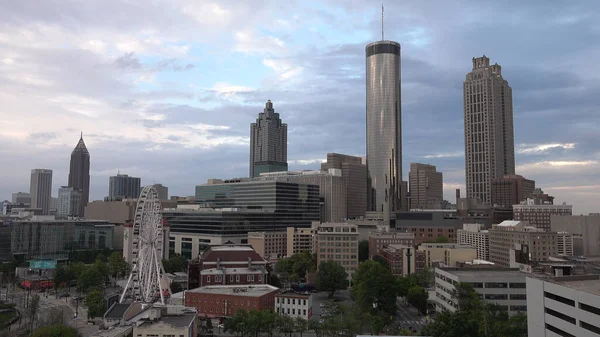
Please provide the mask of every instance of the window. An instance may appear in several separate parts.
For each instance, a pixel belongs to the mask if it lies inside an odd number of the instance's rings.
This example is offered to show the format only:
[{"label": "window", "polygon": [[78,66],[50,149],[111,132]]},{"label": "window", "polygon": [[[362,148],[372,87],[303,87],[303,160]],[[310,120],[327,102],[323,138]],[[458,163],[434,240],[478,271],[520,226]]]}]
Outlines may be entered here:
[{"label": "window", "polygon": [[294,299],[292,299],[292,304],[295,305],[296,304],[296,300]]},{"label": "window", "polygon": [[594,307],[583,303],[579,303],[580,310],[581,309],[597,315],[600,315],[600,308]]},{"label": "window", "polygon": [[545,326],[546,329],[560,336],[565,337],[576,337],[576,336],[566,332],[551,325],[546,323]]},{"label": "window", "polygon": [[510,283],[510,288],[524,288],[522,289],[526,288],[526,283]]},{"label": "window", "polygon": [[295,309],[292,309],[292,314],[295,315]]},{"label": "window", "polygon": [[544,292],[544,296],[547,298],[557,301],[570,306],[575,306],[575,304],[574,300],[569,299],[558,295],[547,292]]},{"label": "window", "polygon": [[513,300],[526,300],[526,294],[510,294],[510,299]]},{"label": "window", "polygon": [[211,281],[211,277],[209,274],[206,279],[209,284]]},{"label": "window", "polygon": [[546,313],[553,316],[570,323],[572,324],[576,324],[576,319],[572,317],[567,315],[548,308],[545,308],[545,313]]},{"label": "window", "polygon": [[230,275],[230,282],[233,283],[233,280],[234,276],[232,275]]},{"label": "window", "polygon": [[306,309],[303,309],[303,315],[306,316]]},{"label": "window", "polygon": [[236,275],[236,282],[239,283],[240,281],[240,275]]},{"label": "window", "polygon": [[587,323],[583,321],[580,321],[580,326],[585,329],[593,332],[596,334],[600,335],[600,328],[594,325]]}]

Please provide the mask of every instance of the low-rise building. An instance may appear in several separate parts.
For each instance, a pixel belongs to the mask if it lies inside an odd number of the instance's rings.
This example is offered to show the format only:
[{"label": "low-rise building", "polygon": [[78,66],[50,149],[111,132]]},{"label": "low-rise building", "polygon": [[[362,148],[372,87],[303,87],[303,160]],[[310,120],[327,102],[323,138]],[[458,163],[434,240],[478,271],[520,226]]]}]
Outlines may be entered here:
[{"label": "low-rise building", "polygon": [[551,231],[551,216],[556,215],[572,215],[572,205],[567,205],[563,203],[562,205],[554,205],[551,203],[546,202],[541,204],[536,201],[539,199],[531,198],[527,198],[526,200],[517,205],[513,205],[514,220],[521,221],[527,221],[529,224],[548,232]]},{"label": "low-rise building", "polygon": [[588,275],[539,277],[533,275],[527,278],[526,282],[527,296],[527,306],[528,336],[545,337],[566,336],[575,337],[584,336],[589,337],[600,336],[600,280],[598,275]]},{"label": "low-rise building", "polygon": [[595,256],[600,256],[600,214],[591,214],[589,215],[553,215],[550,217],[551,227],[551,231],[562,232],[567,232],[573,234],[574,255],[590,257]]},{"label": "low-rise building", "polygon": [[344,223],[324,223],[319,226],[317,232],[317,267],[323,262],[331,260],[340,263],[344,268],[348,275],[348,279],[352,279],[352,276],[358,267],[358,231],[356,225]]},{"label": "low-rise building", "polygon": [[457,243],[467,245],[474,246],[477,250],[477,259],[485,260],[489,260],[489,230],[483,230],[483,224],[463,224],[463,229],[459,229],[457,232]]},{"label": "low-rise building", "polygon": [[436,310],[439,311],[445,310],[454,311],[458,310],[458,301],[455,295],[456,290],[455,286],[459,283],[466,283],[470,284],[481,299],[498,305],[512,314],[519,312],[527,312],[527,306],[526,274],[521,272],[517,269],[513,269],[503,268],[499,269],[485,268],[435,268],[435,276]]},{"label": "low-rise building", "polygon": [[389,245],[399,245],[414,246],[415,240],[415,236],[414,232],[407,232],[385,231],[374,231],[369,234],[368,240],[369,242],[369,258],[373,258],[374,256],[378,254],[381,249]]},{"label": "low-rise building", "polygon": [[287,232],[248,232],[248,242],[260,256],[267,260],[273,260],[286,257],[287,253]]},{"label": "low-rise building", "polygon": [[495,263],[501,267],[510,267],[510,251],[516,249],[517,245],[527,256],[530,262],[548,261],[549,257],[558,255],[557,232],[544,232],[544,229],[529,226],[527,222],[519,221],[504,221],[489,230],[489,239],[490,261]]},{"label": "low-rise building", "polygon": [[557,252],[558,256],[574,256],[573,234],[571,234],[567,232],[557,232]]},{"label": "low-rise building", "polygon": [[292,317],[299,317],[309,320],[312,316],[312,306],[313,300],[311,294],[303,294],[291,292],[286,292],[275,295],[275,300],[274,311],[280,314],[285,315]]},{"label": "low-rise building", "polygon": [[423,243],[418,246],[418,251],[425,253],[426,265],[427,267],[431,267],[435,264],[442,264],[449,267],[454,267],[459,262],[473,261],[473,260],[477,259],[477,250],[473,246],[451,243]]},{"label": "low-rise building", "polygon": [[378,250],[378,255],[385,260],[393,275],[403,277],[413,273],[417,273],[426,268],[426,253],[418,250],[411,246],[394,244],[390,244]]},{"label": "low-rise building", "polygon": [[313,253],[315,251],[316,243],[315,243],[317,231],[319,223],[317,222],[313,222],[310,228],[287,227],[287,257],[306,251]]},{"label": "low-rise building", "polygon": [[235,315],[236,311],[240,309],[261,311],[274,309],[275,297],[279,292],[279,288],[266,284],[262,285],[229,285],[207,286],[185,291],[185,306],[197,308],[198,315],[213,317],[230,317]]},{"label": "low-rise building", "polygon": [[459,216],[456,210],[413,210],[409,212],[395,212],[395,224],[393,227],[400,232],[412,232],[415,236],[415,244],[419,244],[425,242],[434,242],[438,237],[443,236],[449,239],[450,242],[456,242],[456,231],[461,228],[463,223],[467,220]]}]

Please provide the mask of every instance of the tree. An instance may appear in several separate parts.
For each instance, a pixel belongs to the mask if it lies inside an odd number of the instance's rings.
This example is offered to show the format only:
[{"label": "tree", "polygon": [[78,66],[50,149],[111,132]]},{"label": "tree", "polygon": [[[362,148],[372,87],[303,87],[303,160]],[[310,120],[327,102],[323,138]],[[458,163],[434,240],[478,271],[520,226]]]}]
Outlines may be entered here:
[{"label": "tree", "polygon": [[389,266],[387,262],[383,257],[379,255],[375,255],[372,260],[378,263],[382,266],[386,268],[387,269],[389,269]]},{"label": "tree", "polygon": [[39,308],[40,298],[38,294],[31,296],[31,300],[27,309],[27,313],[29,320],[29,331],[33,331],[35,323],[37,319],[37,316]]},{"label": "tree", "polygon": [[66,325],[60,324],[55,324],[57,325],[45,326],[40,328],[33,332],[32,337],[81,337],[81,334],[74,328]]},{"label": "tree", "polygon": [[174,282],[170,284],[171,292],[172,294],[178,293],[184,290],[180,283]]},{"label": "tree", "polygon": [[308,323],[308,330],[313,331],[316,336],[317,337],[322,337],[323,335],[323,325],[320,321],[316,320],[309,320]]},{"label": "tree", "polygon": [[308,329],[308,321],[305,319],[301,317],[296,317],[294,320],[294,332],[298,333],[300,336],[301,337],[302,337],[303,333],[307,331]]},{"label": "tree", "polygon": [[422,314],[426,314],[428,294],[425,289],[420,286],[416,285],[409,289],[407,296],[407,299],[410,304],[419,310]]},{"label": "tree", "polygon": [[103,316],[106,310],[106,301],[102,293],[98,290],[94,290],[88,294],[85,299],[85,303],[88,309],[88,318]]},{"label": "tree", "polygon": [[359,243],[359,262],[362,262],[368,259],[369,259],[369,241],[367,240],[361,240]]},{"label": "tree", "polygon": [[438,235],[434,241],[436,243],[448,243],[449,241],[449,240],[446,236],[440,235],[439,236]]},{"label": "tree", "polygon": [[124,277],[128,273],[129,269],[129,264],[125,260],[123,256],[120,252],[113,252],[110,256],[108,261],[108,265],[111,275],[115,280],[120,277]]},{"label": "tree", "polygon": [[82,293],[87,292],[93,288],[100,288],[104,281],[104,275],[100,274],[100,270],[94,265],[90,266],[87,266],[79,275],[77,279],[77,290]]},{"label": "tree", "polygon": [[278,330],[284,335],[288,335],[291,337],[294,332],[295,332],[295,328],[294,319],[289,316],[285,315],[280,315],[278,319]]},{"label": "tree", "polygon": [[305,252],[295,254],[290,257],[279,260],[276,265],[275,271],[280,274],[287,273],[292,280],[298,281],[303,280],[308,272],[313,272],[317,269],[316,260],[316,255],[311,253],[307,251],[303,251]]},{"label": "tree", "polygon": [[317,285],[320,290],[329,291],[329,298],[332,298],[336,291],[346,288],[347,282],[347,274],[343,266],[338,262],[331,260],[325,261],[320,263],[317,275]]},{"label": "tree", "polygon": [[399,293],[399,285],[397,279],[392,275],[391,271],[375,261],[368,260],[361,263],[353,278],[352,295],[358,306],[364,311],[374,313],[379,311],[383,312],[388,316],[395,314],[397,306],[396,299]]}]

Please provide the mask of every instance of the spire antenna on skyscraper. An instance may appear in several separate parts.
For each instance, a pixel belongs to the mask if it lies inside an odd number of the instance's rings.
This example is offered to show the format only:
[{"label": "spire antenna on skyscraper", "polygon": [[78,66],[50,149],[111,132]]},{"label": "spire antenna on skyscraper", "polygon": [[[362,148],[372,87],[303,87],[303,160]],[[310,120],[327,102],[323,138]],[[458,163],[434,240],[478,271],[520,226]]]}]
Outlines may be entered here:
[{"label": "spire antenna on skyscraper", "polygon": [[384,39],[384,5],[382,2],[382,21],[381,19],[382,27],[382,42]]}]

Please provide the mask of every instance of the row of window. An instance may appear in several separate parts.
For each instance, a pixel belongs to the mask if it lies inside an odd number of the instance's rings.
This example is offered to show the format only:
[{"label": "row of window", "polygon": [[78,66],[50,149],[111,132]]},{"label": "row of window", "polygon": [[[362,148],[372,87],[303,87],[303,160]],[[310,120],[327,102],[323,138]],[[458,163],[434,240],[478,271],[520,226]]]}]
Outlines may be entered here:
[{"label": "row of window", "polygon": [[[296,304],[296,300],[295,298],[289,299],[291,298],[281,298],[277,297],[276,299],[276,303],[278,304],[285,304],[285,303],[287,299],[287,304],[297,305]],[[305,299],[297,299],[298,305],[307,305],[307,300]],[[281,303],[280,302],[281,299]]]},{"label": "row of window", "polygon": [[[223,282],[223,275],[215,275],[214,278],[214,282],[217,283]],[[246,280],[246,282],[253,282],[255,279],[255,275],[245,275]],[[240,281],[240,277],[239,273],[238,275],[235,275],[235,282],[239,283]],[[256,274],[258,282],[262,282],[262,275],[261,274],[257,275]],[[234,281],[234,275],[229,275],[229,280],[232,284]],[[206,278],[206,282],[209,283],[211,282],[211,277],[209,274]]]}]

